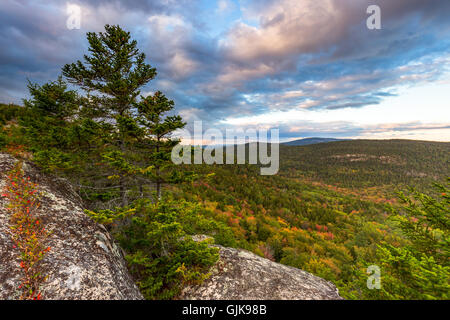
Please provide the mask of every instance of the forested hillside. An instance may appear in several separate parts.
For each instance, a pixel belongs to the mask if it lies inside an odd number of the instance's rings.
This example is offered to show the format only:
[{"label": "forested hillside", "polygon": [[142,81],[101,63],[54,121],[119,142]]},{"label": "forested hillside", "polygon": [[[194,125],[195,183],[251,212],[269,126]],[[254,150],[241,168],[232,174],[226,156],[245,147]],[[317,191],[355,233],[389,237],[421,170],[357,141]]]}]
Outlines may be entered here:
[{"label": "forested hillside", "polygon": [[[144,97],[139,90],[156,76],[156,70],[149,65],[129,33],[116,26],[106,26],[104,33],[88,33],[89,53],[82,61],[64,65],[60,79],[41,85],[29,83],[30,98],[22,106],[0,105],[0,150],[33,162],[46,172],[66,178],[84,201],[87,215],[108,228],[126,253],[128,268],[146,299],[175,299],[184,284],[201,282],[208,277],[208,270],[218,259],[217,248],[193,241],[189,235],[204,234],[212,236],[218,244],[248,249],[263,257],[305,270],[335,283],[343,297],[350,299],[448,299],[450,270],[449,261],[450,200],[448,185],[450,154],[450,143],[398,140],[383,141],[369,140],[340,141],[302,146],[280,146],[280,169],[277,175],[262,176],[257,165],[174,165],[170,157],[172,148],[180,142],[172,134],[186,124],[174,111],[174,102],[159,91]],[[367,266],[377,266],[381,274],[381,288],[367,287]],[[12,204],[21,197],[10,192],[6,194]],[[38,284],[33,284],[33,292],[38,292]],[[14,173],[20,177],[19,166]]]},{"label": "forested hillside", "polygon": [[308,178],[314,180],[339,186],[356,188],[365,187],[390,186],[395,187],[410,185],[427,187],[434,181],[443,181],[449,175],[450,159],[450,143],[407,140],[355,140],[321,144],[316,144],[305,147],[287,147],[281,146],[281,172],[283,176]]},{"label": "forested hillside", "polygon": [[429,142],[396,140],[390,141],[376,141],[362,140],[328,143],[298,147],[282,146],[280,150],[280,173],[275,176],[260,176],[258,166],[245,165],[190,166],[188,169],[200,174],[214,173],[209,178],[173,189],[179,198],[202,202],[215,220],[221,221],[232,227],[239,246],[247,248],[270,259],[306,270],[336,283],[346,298],[392,298],[392,296],[379,290],[367,290],[364,282],[367,278],[364,267],[381,262],[379,245],[393,245],[400,248],[409,242],[403,237],[392,214],[401,204],[395,192],[407,190],[407,184],[435,194],[439,191],[433,188],[432,181],[444,183],[449,175],[450,144]]}]

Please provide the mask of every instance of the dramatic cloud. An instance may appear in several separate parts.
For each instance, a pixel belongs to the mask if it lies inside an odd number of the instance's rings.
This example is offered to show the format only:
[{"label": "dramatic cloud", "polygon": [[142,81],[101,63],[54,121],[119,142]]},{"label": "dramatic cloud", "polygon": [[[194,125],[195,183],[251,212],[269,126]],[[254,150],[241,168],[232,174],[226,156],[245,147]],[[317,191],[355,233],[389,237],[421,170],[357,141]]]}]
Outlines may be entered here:
[{"label": "dramatic cloud", "polygon": [[[434,84],[443,88],[450,77],[450,18],[450,0],[358,0],[222,0],[214,1],[160,0],[137,1],[75,0],[69,2],[52,0],[3,0],[0,4],[0,101],[20,103],[27,95],[27,79],[40,83],[55,79],[63,65],[81,58],[87,47],[85,33],[89,31],[102,31],[104,24],[118,24],[132,33],[152,65],[158,69],[158,77],[142,91],[147,94],[160,89],[175,100],[178,112],[187,120],[204,120],[207,126],[223,127],[233,125],[268,125],[264,119],[274,115],[289,117],[281,129],[283,139],[307,136],[360,136],[389,137],[401,132],[409,132],[414,137],[441,134],[441,140],[450,140],[448,112],[439,110],[446,107],[439,99],[446,99],[449,95],[433,93],[422,108],[434,107],[437,114],[426,122],[419,118],[419,105],[412,108],[417,116],[403,123],[389,119],[372,125],[362,125],[364,114],[357,112],[361,118],[350,120],[342,117],[349,110],[364,110],[367,114],[374,110],[385,110],[387,103],[393,114],[405,109],[404,102],[390,103],[403,94],[405,88],[417,88]],[[373,4],[381,6],[382,30],[370,30],[366,27],[367,7]],[[66,26],[68,4],[79,5],[82,13],[80,30],[69,30]],[[312,114],[327,118],[326,122],[301,119]],[[330,112],[338,118],[328,118]]]}]

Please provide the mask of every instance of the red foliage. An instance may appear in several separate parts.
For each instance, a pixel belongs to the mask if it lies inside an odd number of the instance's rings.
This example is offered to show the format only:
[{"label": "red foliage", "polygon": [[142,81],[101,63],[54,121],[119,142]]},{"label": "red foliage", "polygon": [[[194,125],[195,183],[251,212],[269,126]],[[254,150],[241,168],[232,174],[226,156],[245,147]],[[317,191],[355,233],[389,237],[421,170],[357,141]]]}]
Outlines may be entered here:
[{"label": "red foliage", "polygon": [[19,288],[22,292],[20,299],[33,300],[40,300],[42,297],[39,288],[40,284],[46,280],[39,267],[39,263],[51,248],[45,246],[45,241],[48,237],[48,233],[37,218],[33,214],[40,206],[36,192],[36,185],[30,182],[29,176],[26,180],[23,176],[22,166],[20,161],[7,177],[7,182],[3,195],[8,201],[8,208],[11,214],[10,219],[11,224],[10,229],[13,242],[14,242],[13,249],[20,249],[22,259],[19,264],[24,275]]}]

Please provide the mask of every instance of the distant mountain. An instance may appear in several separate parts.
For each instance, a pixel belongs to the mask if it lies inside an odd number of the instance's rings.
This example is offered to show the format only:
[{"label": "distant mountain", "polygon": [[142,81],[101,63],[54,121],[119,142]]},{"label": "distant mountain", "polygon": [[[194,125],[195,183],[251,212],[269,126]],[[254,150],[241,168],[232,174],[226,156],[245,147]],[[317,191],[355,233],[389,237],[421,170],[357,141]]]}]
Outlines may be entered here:
[{"label": "distant mountain", "polygon": [[307,138],[295,140],[283,143],[282,142],[283,145],[292,146],[301,146],[314,144],[331,142],[340,141],[346,141],[350,139],[343,139],[327,138],[313,137],[311,138]]}]

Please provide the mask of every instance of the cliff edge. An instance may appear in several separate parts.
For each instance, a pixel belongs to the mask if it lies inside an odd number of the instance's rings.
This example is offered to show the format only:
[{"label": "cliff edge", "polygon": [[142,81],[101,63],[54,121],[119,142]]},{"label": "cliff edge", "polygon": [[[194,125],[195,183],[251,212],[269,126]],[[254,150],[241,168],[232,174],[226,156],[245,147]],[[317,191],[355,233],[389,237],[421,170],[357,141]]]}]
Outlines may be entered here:
[{"label": "cliff edge", "polygon": [[[41,205],[36,214],[39,219],[51,234],[47,241],[51,249],[41,262],[43,274],[47,275],[48,279],[42,284],[41,291],[43,299],[78,300],[144,299],[128,272],[120,249],[115,245],[106,229],[93,221],[84,213],[80,199],[67,182],[61,179],[41,174],[33,165],[26,163],[23,167],[26,176],[39,185],[40,200]],[[7,204],[4,198],[0,196],[0,299],[16,299],[20,296],[19,287],[22,275],[19,265],[20,261],[20,253],[14,246],[9,233],[9,213],[6,209]],[[8,154],[0,153],[0,190],[4,190],[6,174],[13,166],[18,161]]]},{"label": "cliff edge", "polygon": [[[184,288],[179,298],[190,300],[341,300],[336,286],[330,282],[299,269],[277,263],[245,250],[217,246],[220,250],[220,259],[211,270],[211,277],[199,285],[190,285]],[[206,236],[196,236],[198,241],[205,240]]]}]

